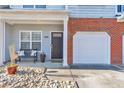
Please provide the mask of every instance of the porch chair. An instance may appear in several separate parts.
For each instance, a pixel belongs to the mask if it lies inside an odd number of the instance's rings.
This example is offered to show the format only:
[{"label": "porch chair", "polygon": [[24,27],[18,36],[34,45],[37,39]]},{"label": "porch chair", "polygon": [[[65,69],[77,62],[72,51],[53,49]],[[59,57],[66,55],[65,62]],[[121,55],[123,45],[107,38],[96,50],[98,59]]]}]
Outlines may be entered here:
[{"label": "porch chair", "polygon": [[20,51],[17,51],[18,56],[19,60],[20,63],[23,57],[24,58],[33,58],[34,59],[33,62],[35,63],[36,62],[38,57],[38,53],[37,49],[20,49]]}]

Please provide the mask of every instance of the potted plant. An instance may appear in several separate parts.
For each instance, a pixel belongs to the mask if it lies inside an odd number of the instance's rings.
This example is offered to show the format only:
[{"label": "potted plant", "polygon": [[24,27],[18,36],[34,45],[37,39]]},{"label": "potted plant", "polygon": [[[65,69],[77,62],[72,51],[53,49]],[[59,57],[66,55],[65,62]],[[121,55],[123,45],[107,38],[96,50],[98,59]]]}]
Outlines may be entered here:
[{"label": "potted plant", "polygon": [[15,63],[15,61],[18,57],[18,56],[15,51],[14,49],[15,49],[13,45],[9,47],[10,55],[11,60],[10,64],[7,65],[7,74],[12,75],[12,74],[16,74],[18,65]]},{"label": "potted plant", "polygon": [[10,75],[16,74],[18,65],[14,63],[10,63],[7,67],[7,74]]},{"label": "potted plant", "polygon": [[44,63],[46,58],[46,55],[43,51],[40,55],[40,60],[43,64]]}]

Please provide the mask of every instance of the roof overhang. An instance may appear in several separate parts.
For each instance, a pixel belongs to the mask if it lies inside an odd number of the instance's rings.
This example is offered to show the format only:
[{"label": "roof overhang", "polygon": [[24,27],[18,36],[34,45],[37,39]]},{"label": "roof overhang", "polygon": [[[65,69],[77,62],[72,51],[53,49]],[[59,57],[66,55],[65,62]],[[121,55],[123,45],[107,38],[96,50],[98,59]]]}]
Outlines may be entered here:
[{"label": "roof overhang", "polygon": [[54,23],[57,24],[61,24],[63,20],[68,20],[68,11],[64,10],[10,10],[6,9],[6,10],[1,9],[0,12],[0,19],[1,19],[10,24],[20,24],[24,23],[29,24],[29,23],[32,24],[36,24],[49,23],[47,24],[51,23],[50,24]]}]

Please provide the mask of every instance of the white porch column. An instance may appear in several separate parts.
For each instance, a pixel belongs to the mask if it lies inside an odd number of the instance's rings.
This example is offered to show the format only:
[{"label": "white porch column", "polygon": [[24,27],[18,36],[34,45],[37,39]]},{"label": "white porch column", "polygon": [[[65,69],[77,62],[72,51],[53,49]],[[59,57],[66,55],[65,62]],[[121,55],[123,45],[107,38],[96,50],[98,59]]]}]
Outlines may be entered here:
[{"label": "white porch column", "polygon": [[5,30],[4,32],[5,28],[5,22],[4,21],[0,19],[0,66],[4,64],[3,63],[5,60],[5,54],[4,56],[5,50],[5,46],[4,48],[5,42]]},{"label": "white porch column", "polygon": [[68,18],[67,18],[65,19],[64,20],[64,26],[63,39],[63,66],[66,67],[68,66],[67,59],[67,51],[68,43],[67,45],[68,37]]}]

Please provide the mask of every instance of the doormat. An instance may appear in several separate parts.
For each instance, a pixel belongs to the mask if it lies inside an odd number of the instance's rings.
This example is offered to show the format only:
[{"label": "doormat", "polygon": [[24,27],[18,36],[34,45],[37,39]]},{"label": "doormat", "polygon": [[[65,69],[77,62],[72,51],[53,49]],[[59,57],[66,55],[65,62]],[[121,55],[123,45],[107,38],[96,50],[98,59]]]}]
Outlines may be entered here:
[{"label": "doormat", "polygon": [[62,61],[58,60],[53,60],[50,62],[55,63],[62,63]]}]

